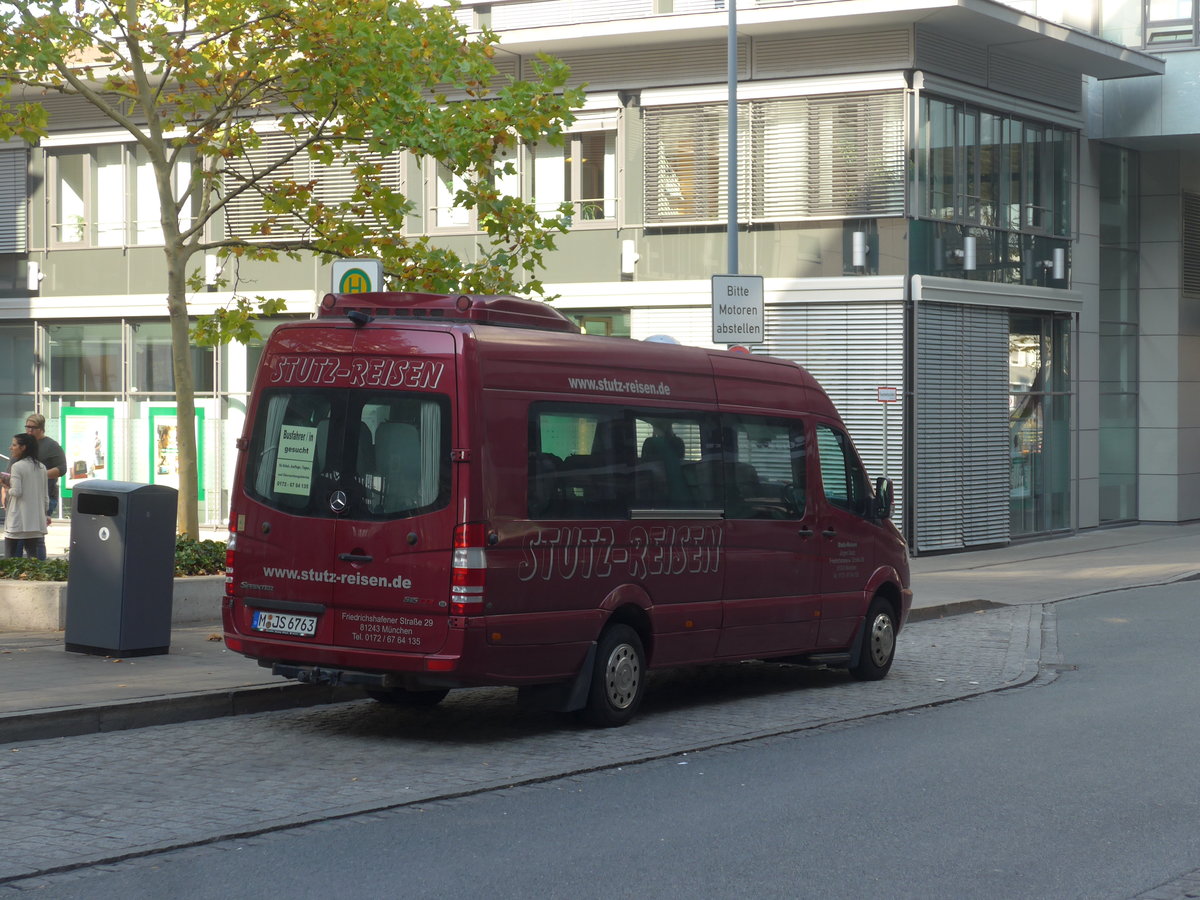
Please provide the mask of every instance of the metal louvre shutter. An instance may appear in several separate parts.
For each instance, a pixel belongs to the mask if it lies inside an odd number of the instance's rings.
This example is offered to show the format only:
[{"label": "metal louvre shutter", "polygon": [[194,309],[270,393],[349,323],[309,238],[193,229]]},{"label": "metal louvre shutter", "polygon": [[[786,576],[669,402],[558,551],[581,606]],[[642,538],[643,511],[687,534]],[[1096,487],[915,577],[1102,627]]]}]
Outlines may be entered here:
[{"label": "metal louvre shutter", "polygon": [[912,37],[909,29],[897,29],[892,31],[825,34],[800,37],[790,36],[779,38],[757,37],[754,42],[754,79],[791,78],[808,73],[824,75],[840,72],[860,72],[866,69],[881,70],[902,70],[912,67]]},{"label": "metal louvre shutter", "polygon": [[1183,240],[1182,253],[1182,278],[1183,292],[1191,296],[1200,296],[1200,195],[1184,193],[1182,197],[1183,221],[1182,236]]},{"label": "metal louvre shutter", "polygon": [[902,215],[904,211],[904,102],[901,92],[887,94],[819,97],[811,101],[813,127],[817,129],[809,158],[808,178],[811,216]]},{"label": "metal louvre shutter", "polygon": [[[344,164],[325,166],[310,159],[305,151],[274,172],[269,180],[286,179],[302,184],[315,179],[317,183],[312,198],[329,205],[350,201],[356,186],[352,168]],[[291,137],[282,133],[262,134],[262,144],[239,159],[228,161],[227,166],[242,177],[252,177],[288,154],[296,145]],[[225,212],[226,234],[232,237],[250,235],[253,224],[265,221],[267,217],[261,198],[255,190],[249,190],[227,205]],[[383,180],[398,191],[402,187],[402,164],[400,155],[386,159],[375,154],[360,152],[362,162],[383,165]],[[280,220],[272,226],[271,234],[262,236],[284,240],[300,237],[304,232],[302,223]],[[232,190],[239,182],[235,175],[227,178],[227,189]],[[370,221],[369,215],[356,218],[364,224]]]},{"label": "metal louvre shutter", "polygon": [[896,482],[896,524],[902,528],[903,497],[906,489],[903,483],[904,403],[878,403],[877,388],[883,386],[897,387],[904,396],[905,314],[902,302],[861,302],[843,303],[767,305],[763,352],[799,363],[818,379],[837,407],[872,479],[885,474]]},{"label": "metal louvre shutter", "polygon": [[635,308],[631,310],[630,330],[632,339],[643,340],[654,335],[668,335],[684,345],[707,348],[719,347],[724,350],[724,345],[716,345],[711,342],[712,332],[712,320],[711,307]]},{"label": "metal louvre shutter", "polygon": [[924,302],[918,308],[916,411],[916,493],[915,550],[927,552],[1003,543],[1009,541],[1009,414],[1008,353],[1009,316],[1008,310]]},{"label": "metal louvre shutter", "polygon": [[554,25],[565,25],[648,16],[655,12],[651,0],[607,0],[603,3],[589,0],[531,0],[528,2],[520,2],[493,6],[491,13],[491,27],[497,31]]},{"label": "metal louvre shutter", "polygon": [[[591,91],[630,86],[632,72],[636,72],[637,83],[656,86],[704,84],[724,79],[726,74],[726,42],[718,41],[656,47],[650,55],[641,47],[628,49],[612,48],[599,51],[562,53],[557,56],[570,67],[572,85],[586,83]],[[739,78],[749,78],[749,42],[743,38],[739,42]]]},{"label": "metal louvre shutter", "polygon": [[[759,221],[903,214],[904,194],[904,101],[901,91],[882,93],[853,93],[747,101],[739,104],[739,218]],[[645,219],[648,224],[720,222],[725,216],[727,155],[726,108],[722,103],[688,106],[647,108],[645,112]]]},{"label": "metal louvre shutter", "polygon": [[0,150],[0,253],[25,253],[28,247],[27,209],[28,193],[27,178],[28,154],[25,149]]}]

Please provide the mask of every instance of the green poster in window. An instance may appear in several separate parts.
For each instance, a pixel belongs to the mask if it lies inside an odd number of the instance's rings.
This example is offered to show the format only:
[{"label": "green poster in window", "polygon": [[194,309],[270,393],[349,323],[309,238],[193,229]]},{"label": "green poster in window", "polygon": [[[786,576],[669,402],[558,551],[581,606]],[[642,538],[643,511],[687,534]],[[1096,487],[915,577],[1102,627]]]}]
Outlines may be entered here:
[{"label": "green poster in window", "polygon": [[112,453],[114,410],[110,408],[64,407],[61,411],[61,444],[67,460],[67,469],[60,480],[60,490],[63,497],[71,497],[74,485],[89,479],[114,480]]},{"label": "green poster in window", "polygon": [[[149,464],[150,483],[167,485],[179,489],[178,421],[176,407],[153,407],[149,411],[150,452]],[[203,429],[204,411],[197,407],[195,428],[197,452],[198,486],[197,500],[205,500],[205,470],[204,433]]]}]

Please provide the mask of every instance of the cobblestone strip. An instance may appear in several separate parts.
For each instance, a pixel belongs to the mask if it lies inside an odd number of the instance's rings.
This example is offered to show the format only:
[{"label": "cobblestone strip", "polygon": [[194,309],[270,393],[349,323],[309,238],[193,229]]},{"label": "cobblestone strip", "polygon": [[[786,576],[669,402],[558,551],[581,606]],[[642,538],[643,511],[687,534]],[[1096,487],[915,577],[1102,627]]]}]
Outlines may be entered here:
[{"label": "cobblestone strip", "polygon": [[951,701],[1031,681],[1037,674],[1042,638],[1042,608],[1023,605],[913,624],[901,634],[896,663],[885,681],[859,684],[841,672],[759,663],[716,665],[654,675],[641,715],[624,729],[590,730],[560,716],[518,709],[512,689],[456,691],[435,710],[398,710],[369,701],[0,746],[0,783],[5,801],[0,808],[0,884],[43,873],[337,817],[552,778]]}]

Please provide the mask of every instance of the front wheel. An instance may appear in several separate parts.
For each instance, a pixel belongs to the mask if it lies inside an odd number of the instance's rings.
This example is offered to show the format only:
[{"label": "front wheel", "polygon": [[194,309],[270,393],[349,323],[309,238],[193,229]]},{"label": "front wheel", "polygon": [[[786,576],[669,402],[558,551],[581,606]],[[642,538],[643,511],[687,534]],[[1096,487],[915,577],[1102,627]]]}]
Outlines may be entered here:
[{"label": "front wheel", "polygon": [[850,668],[851,675],[858,680],[879,680],[885,677],[890,669],[895,656],[896,631],[894,614],[890,604],[876,596],[871,603],[864,623],[859,651],[857,664]]},{"label": "front wheel", "polygon": [[623,725],[633,717],[641,702],[645,685],[645,657],[641,639],[632,627],[617,624],[605,629],[598,643],[587,704],[581,712],[584,720],[598,727],[614,727]]}]

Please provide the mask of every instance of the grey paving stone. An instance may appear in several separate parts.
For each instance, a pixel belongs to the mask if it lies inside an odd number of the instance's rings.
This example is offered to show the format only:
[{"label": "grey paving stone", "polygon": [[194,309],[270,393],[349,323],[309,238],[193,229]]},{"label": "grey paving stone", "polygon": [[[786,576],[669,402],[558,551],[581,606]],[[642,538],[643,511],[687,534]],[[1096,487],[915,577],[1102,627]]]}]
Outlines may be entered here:
[{"label": "grey paving stone", "polygon": [[402,710],[366,701],[0,746],[0,781],[5,787],[5,802],[0,809],[0,882],[28,884],[35,873],[233,836],[260,833],[290,826],[614,766],[940,703],[1027,682],[1036,677],[1043,648],[1043,608],[1023,605],[916,623],[902,633],[895,665],[885,681],[860,684],[841,672],[759,663],[721,665],[655,674],[640,716],[621,730],[590,730],[558,716],[519,709],[512,689],[456,691],[435,710]]}]

